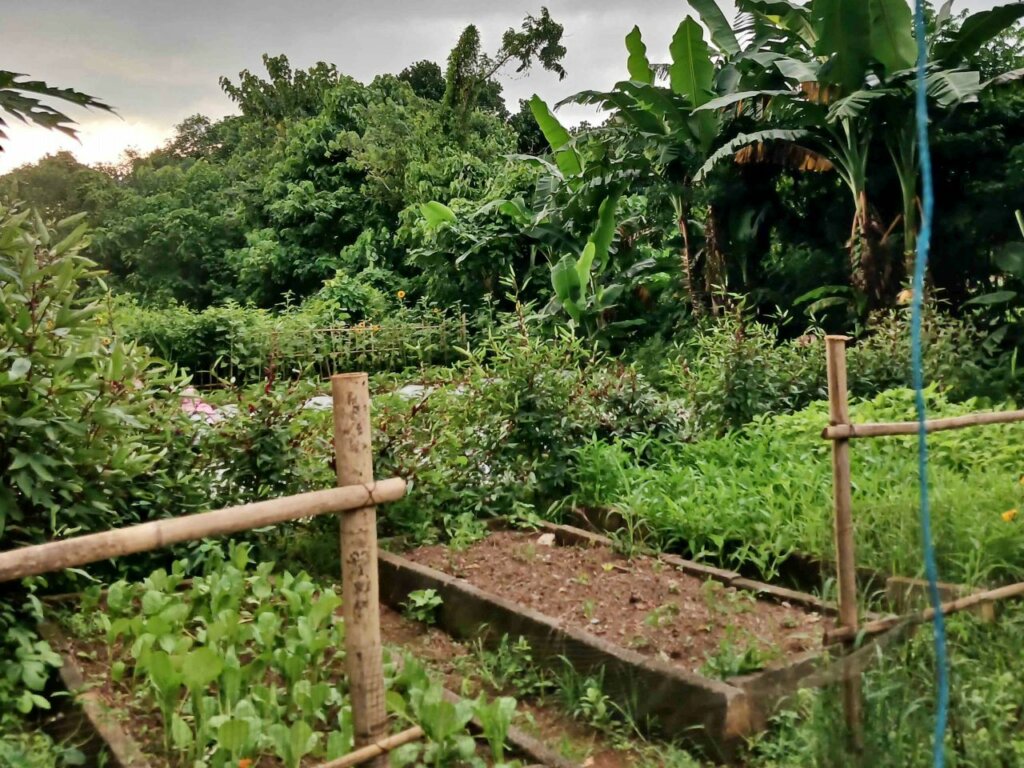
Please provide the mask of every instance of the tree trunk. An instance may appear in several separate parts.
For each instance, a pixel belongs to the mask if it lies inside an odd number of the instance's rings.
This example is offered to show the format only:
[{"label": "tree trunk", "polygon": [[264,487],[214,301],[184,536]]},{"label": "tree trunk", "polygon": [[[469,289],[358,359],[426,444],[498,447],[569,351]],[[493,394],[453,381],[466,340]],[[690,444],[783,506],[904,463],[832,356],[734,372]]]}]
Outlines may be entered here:
[{"label": "tree trunk", "polygon": [[683,241],[683,246],[680,254],[684,286],[689,296],[694,316],[699,317],[704,314],[704,306],[702,294],[697,276],[692,253],[687,221],[687,212],[684,207],[679,213],[677,219],[677,225]]},{"label": "tree trunk", "polygon": [[706,256],[705,283],[705,289],[710,298],[712,311],[715,312],[718,308],[718,302],[716,298],[724,299],[726,295],[726,287],[727,279],[725,255],[720,246],[719,233],[715,209],[709,205],[706,220],[705,252]]},{"label": "tree trunk", "polygon": [[874,214],[867,199],[865,190],[861,190],[856,199],[856,208],[849,244],[852,287],[865,295],[868,307],[872,309],[886,305],[896,292],[893,288],[893,270],[888,251],[884,243],[885,228]]}]

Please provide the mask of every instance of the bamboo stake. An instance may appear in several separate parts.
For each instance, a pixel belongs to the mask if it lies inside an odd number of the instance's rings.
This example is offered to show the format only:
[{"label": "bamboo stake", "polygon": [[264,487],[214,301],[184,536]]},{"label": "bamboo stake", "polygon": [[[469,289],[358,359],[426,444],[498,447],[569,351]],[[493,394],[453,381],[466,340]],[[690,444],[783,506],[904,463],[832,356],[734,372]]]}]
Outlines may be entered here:
[{"label": "bamboo stake", "polygon": [[[842,424],[826,427],[821,434],[823,438],[832,440],[903,435],[917,435],[919,427],[918,422],[884,422],[886,423]],[[982,425],[1010,423],[1024,421],[1024,410],[977,413],[929,420],[924,423],[928,433]]]},{"label": "bamboo stake", "polygon": [[[387,725],[385,706],[380,623],[376,526],[376,509],[371,505],[342,517],[340,523],[340,541],[342,569],[343,604],[345,624],[346,668],[352,696],[356,748],[372,744],[385,738]],[[334,439],[336,471],[339,485],[363,482],[372,477],[370,402],[367,373],[352,373],[332,376]],[[370,766],[385,768],[387,759],[379,756],[371,759]]]},{"label": "bamboo stake", "polygon": [[120,556],[149,551],[182,542],[243,531],[296,519],[365,508],[367,504],[380,503],[397,500],[405,494],[406,484],[400,477],[375,482],[352,484],[343,487],[311,492],[132,526],[18,549],[0,553],[0,583],[7,581],[83,565]]},{"label": "bamboo stake", "polygon": [[[846,627],[840,627],[826,632],[824,643],[829,644],[851,640],[859,634],[870,635],[881,633],[905,623],[910,624],[918,624],[930,621],[935,617],[935,608],[929,608],[917,613],[902,617],[889,617],[865,623],[859,630]],[[978,592],[940,605],[943,615],[947,615],[974,607],[984,603],[990,603],[1013,598],[1024,597],[1024,582],[1022,582],[982,592]]]},{"label": "bamboo stake", "polygon": [[[855,554],[852,515],[852,501],[849,440],[837,438],[832,445],[835,544],[837,560],[839,603],[839,624],[856,632],[858,618]],[[826,336],[826,353],[830,425],[849,424],[846,361],[846,336]],[[856,676],[843,682],[843,697],[847,723],[854,748],[859,749],[862,741],[861,728],[861,679]]]},{"label": "bamboo stake", "polygon": [[406,730],[383,739],[361,748],[355,750],[346,755],[318,766],[315,768],[349,768],[360,764],[374,758],[382,756],[405,744],[413,742],[423,738],[424,732],[420,726],[415,726]]}]

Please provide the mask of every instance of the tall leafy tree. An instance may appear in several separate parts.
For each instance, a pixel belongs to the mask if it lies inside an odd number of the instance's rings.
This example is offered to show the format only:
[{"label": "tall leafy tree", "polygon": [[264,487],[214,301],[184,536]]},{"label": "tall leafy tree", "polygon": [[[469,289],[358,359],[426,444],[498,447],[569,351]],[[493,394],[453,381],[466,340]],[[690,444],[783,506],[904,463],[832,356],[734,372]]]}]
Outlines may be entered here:
[{"label": "tall leafy tree", "polygon": [[492,56],[483,52],[478,28],[472,24],[464,29],[449,56],[446,74],[446,84],[443,101],[457,130],[464,128],[469,114],[478,107],[482,99],[487,98],[493,103],[495,97],[500,95],[500,86],[495,90],[494,78],[506,67],[515,65],[515,72],[521,73],[527,71],[536,63],[562,78],[566,75],[562,62],[567,51],[562,44],[563,27],[555,21],[545,6],[538,18],[527,14],[519,29],[509,28],[503,33],[501,46]]}]

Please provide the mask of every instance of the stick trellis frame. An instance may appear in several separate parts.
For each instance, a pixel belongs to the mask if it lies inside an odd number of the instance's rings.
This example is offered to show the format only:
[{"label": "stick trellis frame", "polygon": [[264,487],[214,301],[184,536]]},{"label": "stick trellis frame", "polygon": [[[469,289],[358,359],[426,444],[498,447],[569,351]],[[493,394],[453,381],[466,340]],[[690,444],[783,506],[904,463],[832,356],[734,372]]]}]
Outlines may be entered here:
[{"label": "stick trellis frame", "polygon": [[[822,438],[832,441],[834,527],[839,611],[838,627],[825,633],[825,643],[850,643],[860,635],[867,636],[887,631],[903,624],[916,624],[930,621],[936,612],[931,608],[903,617],[887,617],[859,625],[850,462],[850,440],[855,439],[918,434],[918,422],[861,423],[856,425],[850,421],[847,382],[846,351],[848,337],[840,335],[825,336],[829,410],[829,424],[821,433]],[[992,424],[1004,424],[1024,421],[1024,410],[984,412],[927,420],[924,427],[928,433]],[[941,606],[942,614],[949,614],[987,603],[1024,596],[1024,581],[950,601]],[[844,708],[851,738],[856,747],[860,743],[862,707],[859,675],[843,683]]]},{"label": "stick trellis frame", "polygon": [[374,481],[368,379],[366,372],[332,376],[335,463],[338,487],[141,524],[0,552],[0,583],[84,565],[121,556],[155,550],[179,543],[244,531],[288,521],[328,514],[340,514],[344,620],[346,625],[346,673],[350,680],[356,735],[355,751],[333,764],[347,766],[365,763],[375,768],[386,765],[388,750],[423,737],[422,729],[409,729],[389,738],[384,695],[377,566],[376,505],[403,498],[408,487],[401,477]]}]

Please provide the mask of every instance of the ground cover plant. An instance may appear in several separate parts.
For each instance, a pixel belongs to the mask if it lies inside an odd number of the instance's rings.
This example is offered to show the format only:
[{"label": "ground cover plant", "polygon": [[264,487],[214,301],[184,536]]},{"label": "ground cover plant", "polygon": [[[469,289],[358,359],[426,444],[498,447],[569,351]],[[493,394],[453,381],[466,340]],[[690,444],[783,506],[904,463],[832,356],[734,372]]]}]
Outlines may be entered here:
[{"label": "ground cover plant", "polygon": [[[576,503],[584,507],[614,508],[648,533],[654,543],[739,568],[751,567],[770,579],[789,555],[799,552],[829,559],[832,555],[830,444],[819,436],[827,421],[827,404],[819,401],[794,414],[760,417],[727,436],[685,444],[672,444],[642,437],[611,442],[594,440],[580,447],[575,465]],[[1024,463],[1016,424],[936,434],[930,437],[931,477],[938,558],[945,579],[970,583],[1018,580],[1024,573],[1024,562],[1020,555],[1024,532],[1017,514],[1022,494],[1021,469]],[[916,485],[906,480],[915,476],[916,454],[910,437],[855,441],[852,447],[853,500],[858,563],[888,572],[916,575],[919,571]],[[889,390],[851,405],[852,421],[902,421],[914,417],[911,391]],[[973,399],[955,405],[933,388],[927,396],[930,414],[955,415],[980,409]]]},{"label": "ground cover plant", "polygon": [[[320,585],[304,572],[275,571],[272,563],[251,564],[249,544],[233,544],[218,556],[208,556],[204,572],[185,582],[187,562],[177,560],[169,571],[159,569],[140,582],[116,581],[104,593],[94,587],[64,620],[76,643],[84,643],[93,681],[108,693],[107,704],[121,709],[137,724],[131,731],[158,764],[231,766],[273,757],[278,764],[295,768],[311,760],[330,760],[352,751],[353,738],[352,708],[344,671],[344,624],[337,612],[342,600],[331,586]],[[480,719],[491,756],[486,765],[515,766],[506,756],[505,737],[515,711],[515,699],[476,699],[455,704],[443,699],[441,687],[414,658],[397,656],[387,667],[388,706],[397,718],[424,726],[427,742],[409,745],[396,752],[392,765],[468,766],[485,764],[466,725],[474,715]]]}]

